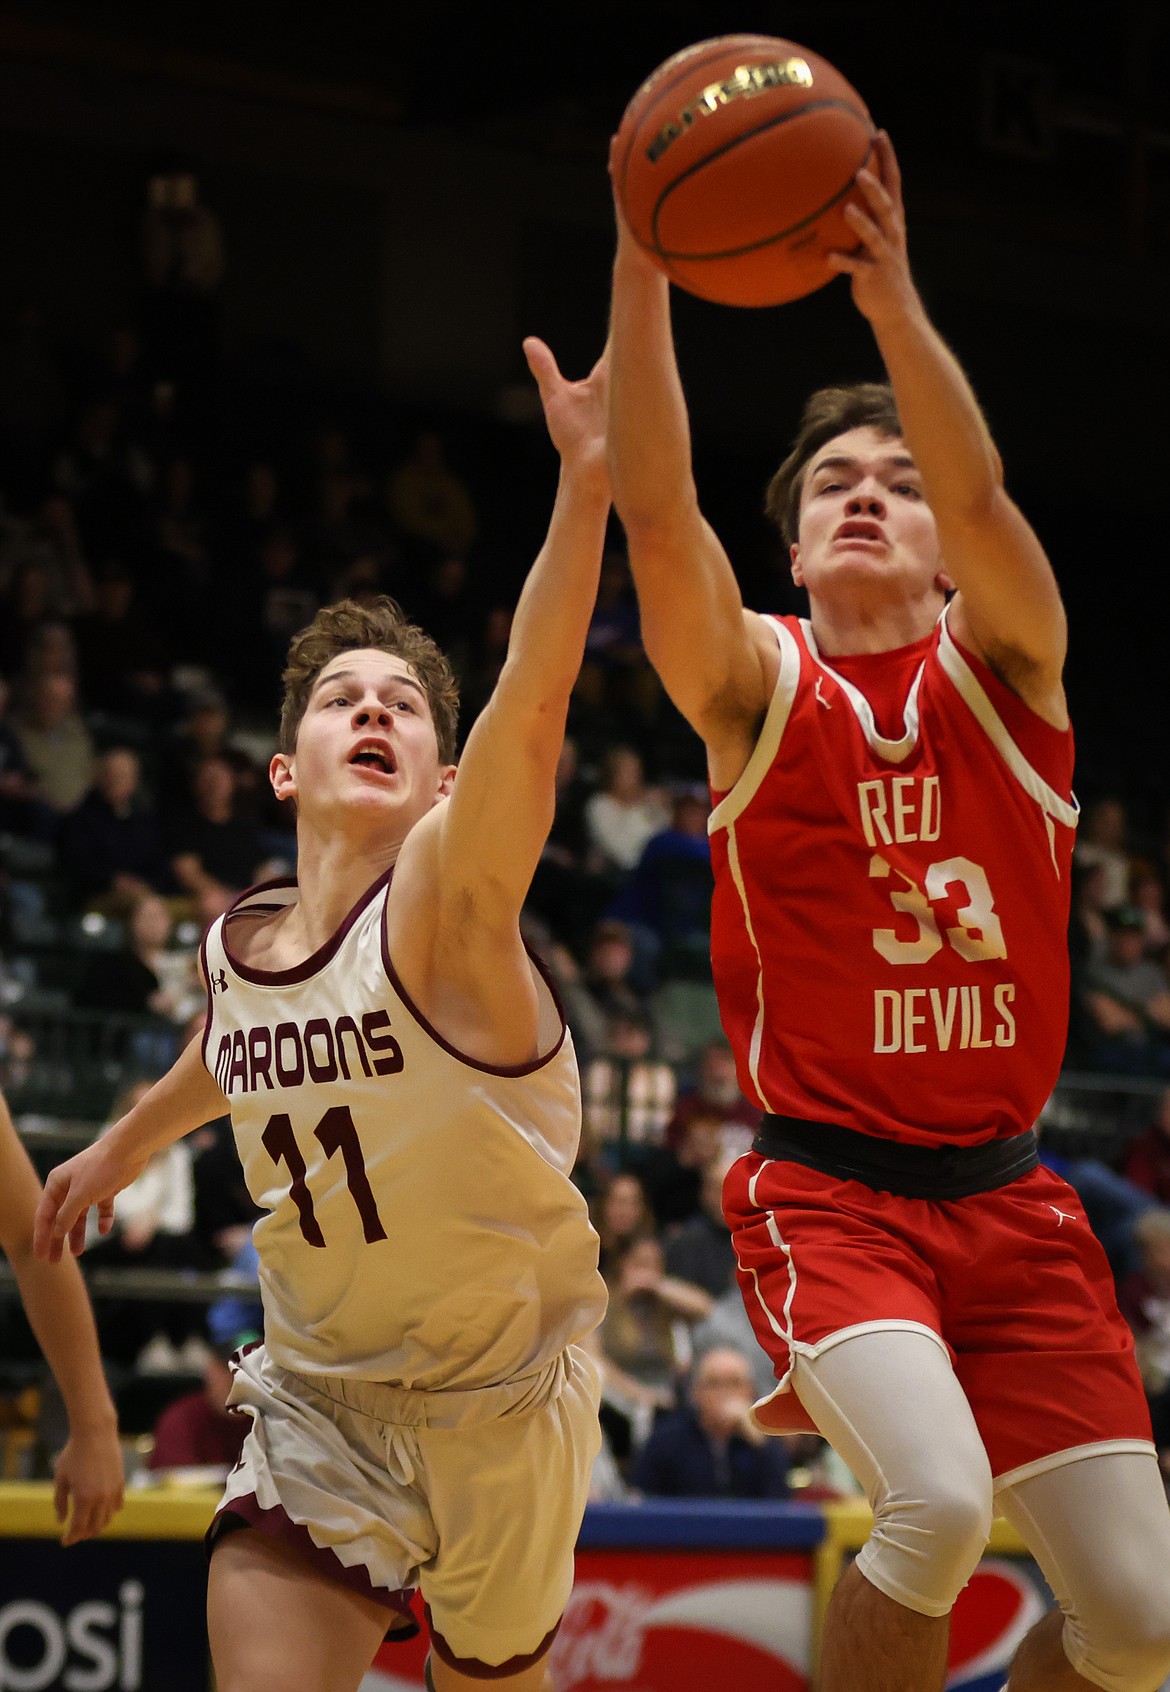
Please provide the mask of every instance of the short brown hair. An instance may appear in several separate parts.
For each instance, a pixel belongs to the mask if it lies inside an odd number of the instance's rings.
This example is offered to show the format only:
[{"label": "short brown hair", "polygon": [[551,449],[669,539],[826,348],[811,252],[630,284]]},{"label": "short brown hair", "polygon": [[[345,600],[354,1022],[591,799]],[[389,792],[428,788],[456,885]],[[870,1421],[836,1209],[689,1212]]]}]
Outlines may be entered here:
[{"label": "short brown hair", "polygon": [[891,386],[880,383],[860,383],[823,388],[814,392],[806,402],[792,450],[770,480],[765,495],[765,513],[779,529],[786,544],[791,546],[798,537],[799,510],[805,470],[812,457],[830,440],[850,430],[869,426],[886,438],[900,438],[902,430]]},{"label": "short brown hair", "polygon": [[425,632],[407,620],[398,603],[383,594],[366,605],[347,598],[319,610],[311,622],[292,639],[283,678],[284,688],[278,748],[287,755],[294,753],[297,734],[316,680],[329,661],[344,651],[375,649],[403,658],[423,688],[435,727],[440,761],[446,764],[454,761],[459,699],[453,671],[445,655]]}]

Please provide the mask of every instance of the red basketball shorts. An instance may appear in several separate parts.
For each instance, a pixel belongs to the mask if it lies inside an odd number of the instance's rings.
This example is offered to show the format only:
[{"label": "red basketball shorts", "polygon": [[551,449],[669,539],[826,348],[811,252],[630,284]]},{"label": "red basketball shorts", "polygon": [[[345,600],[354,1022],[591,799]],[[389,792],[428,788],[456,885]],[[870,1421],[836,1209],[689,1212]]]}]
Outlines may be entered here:
[{"label": "red basketball shorts", "polygon": [[[996,1478],[1089,1443],[1151,1439],[1149,1412],[1134,1358],[1132,1335],[1118,1310],[1109,1265],[1072,1187],[1042,1167],[997,1190],[951,1202],[901,1198],[785,1161],[770,1161],[751,1151],[731,1166],[724,1188],[724,1208],[736,1249],[740,1285],[756,1336],[771,1358],[782,1387],[800,1355],[812,1358],[861,1329],[922,1327],[941,1338],[972,1408]],[[774,1425],[784,1426],[784,1394],[779,1395]]]}]

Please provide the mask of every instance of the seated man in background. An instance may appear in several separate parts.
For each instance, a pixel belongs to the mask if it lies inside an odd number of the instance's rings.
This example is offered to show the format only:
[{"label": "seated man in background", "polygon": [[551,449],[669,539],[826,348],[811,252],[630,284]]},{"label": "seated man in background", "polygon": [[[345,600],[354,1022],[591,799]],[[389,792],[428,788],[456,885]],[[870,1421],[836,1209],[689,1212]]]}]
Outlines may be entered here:
[{"label": "seated man in background", "polygon": [[770,1439],[756,1428],[749,1415],[756,1390],[748,1360],[738,1349],[727,1347],[707,1351],[695,1368],[686,1407],[659,1420],[632,1464],[629,1477],[632,1488],[647,1494],[679,1497],[779,1499],[787,1496],[787,1454],[783,1441]]}]

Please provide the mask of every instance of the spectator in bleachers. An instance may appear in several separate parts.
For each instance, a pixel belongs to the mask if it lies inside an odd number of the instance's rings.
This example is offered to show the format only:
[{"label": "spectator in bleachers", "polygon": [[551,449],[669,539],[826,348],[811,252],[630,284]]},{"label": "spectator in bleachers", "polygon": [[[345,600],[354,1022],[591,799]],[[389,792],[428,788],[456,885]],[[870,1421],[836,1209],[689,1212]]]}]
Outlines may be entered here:
[{"label": "spectator in bleachers", "polygon": [[655,1230],[654,1219],[642,1184],[638,1176],[628,1170],[606,1175],[592,1202],[591,1209],[593,1222],[600,1241],[600,1270],[607,1280],[616,1270],[616,1265],[632,1240],[653,1234]]},{"label": "spectator in bleachers", "polygon": [[588,838],[605,868],[623,878],[633,870],[648,842],[670,824],[670,815],[661,793],[647,784],[641,755],[627,744],[610,747],[602,760],[600,788],[585,802],[584,813]]},{"label": "spectator in bleachers", "polygon": [[1104,957],[1090,962],[1083,971],[1081,997],[1090,1030],[1089,1060],[1093,1067],[1109,1072],[1153,1076],[1170,1074],[1170,984],[1162,968],[1144,956],[1144,925],[1140,914],[1132,906],[1120,905],[1106,911],[1107,945]]},{"label": "spectator in bleachers", "polygon": [[41,616],[70,619],[91,612],[94,600],[94,583],[81,544],[70,500],[61,492],[49,492],[27,520],[13,524],[0,547],[0,594],[6,594],[14,578],[29,567],[37,572],[41,598]]},{"label": "spectator in bleachers", "polygon": [[631,1443],[636,1446],[645,1439],[656,1411],[674,1407],[680,1381],[691,1359],[690,1324],[706,1316],[711,1301],[699,1291],[665,1273],[661,1245],[653,1233],[631,1239],[608,1272],[609,1301],[605,1317],[596,1335],[596,1351],[601,1373],[603,1403],[628,1422]]},{"label": "spectator in bleachers", "polygon": [[76,808],[92,784],[95,762],[94,745],[79,708],[77,682],[68,673],[42,673],[31,682],[19,713],[11,720],[25,761],[35,780],[38,795],[59,817]]},{"label": "spectator in bleachers", "polygon": [[31,632],[51,614],[47,574],[43,564],[29,560],[17,567],[0,596],[0,670],[13,679],[19,674],[25,662]]},{"label": "spectator in bleachers", "polygon": [[610,897],[610,887],[598,877],[599,856],[590,848],[584,821],[585,785],[579,776],[579,757],[576,742],[566,735],[557,769],[555,810],[552,827],[533,879],[527,906],[538,914],[558,941],[578,955],[585,955],[590,935]]},{"label": "spectator in bleachers", "polygon": [[695,1214],[668,1234],[665,1245],[665,1263],[669,1274],[703,1290],[711,1301],[721,1297],[735,1284],[736,1260],[729,1229],[723,1217],[722,1194],[724,1178],[735,1156],[722,1152],[702,1169],[699,1207]]},{"label": "spectator in bleachers", "polygon": [[651,721],[662,689],[642,647],[638,607],[627,560],[620,552],[607,551],[603,559],[597,598],[587,634],[584,658],[575,692],[579,703],[595,716],[620,721]]},{"label": "spectator in bleachers", "polygon": [[255,823],[240,815],[232,767],[222,755],[199,757],[192,774],[189,808],[174,819],[170,832],[170,868],[180,889],[194,901],[200,919],[207,922],[225,910],[235,895],[261,878],[264,855],[263,842]]},{"label": "spectator in bleachers", "polygon": [[167,902],[149,891],[133,901],[126,917],[126,944],[117,950],[99,950],[90,954],[75,996],[78,1007],[139,1016],[155,1016],[176,1027],[169,1037],[162,1037],[156,1066],[160,1071],[171,1063],[179,1050],[178,1031],[203,1004],[204,996],[197,977],[194,949],[171,946],[175,924]]},{"label": "spectator in bleachers", "polygon": [[230,1342],[213,1346],[203,1367],[203,1385],[200,1390],[180,1396],[164,1408],[155,1422],[148,1466],[152,1471],[193,1467],[221,1470],[224,1478],[236,1462],[251,1425],[251,1417],[228,1412],[227,1399],[232,1380],[228,1363],[240,1345]]},{"label": "spectator in bleachers", "polygon": [[478,535],[478,515],[469,489],[447,462],[441,436],[434,430],[424,430],[416,438],[410,455],[391,470],[386,481],[385,502],[391,519],[404,536],[422,545],[433,554],[467,556]]},{"label": "spectator in bleachers", "polygon": [[[93,1268],[198,1269],[208,1267],[195,1231],[191,1152],[185,1140],[179,1140],[153,1156],[136,1180],[115,1198],[113,1231],[105,1238],[95,1237],[87,1247],[87,1257]],[[187,1300],[104,1299],[98,1313],[103,1355],[124,1366],[134,1366],[146,1373],[169,1373],[202,1368],[207,1356],[201,1307]],[[152,1083],[144,1079],[126,1088],[114,1103],[110,1122],[116,1121],[144,1096]]]},{"label": "spectator in bleachers", "polygon": [[746,1357],[737,1349],[726,1347],[708,1351],[696,1364],[685,1406],[657,1422],[631,1464],[629,1477],[632,1488],[650,1496],[701,1498],[782,1499],[788,1495],[788,1455],[783,1441],[760,1433],[749,1418],[754,1395],[752,1375]]},{"label": "spectator in bleachers", "polygon": [[250,1229],[231,1258],[229,1266],[236,1275],[248,1277],[252,1283],[248,1293],[231,1292],[216,1300],[209,1306],[207,1316],[208,1332],[214,1345],[241,1345],[240,1335],[249,1331],[256,1337],[262,1336],[264,1319],[259,1280],[259,1257]]},{"label": "spectator in bleachers", "polygon": [[1100,797],[1087,807],[1080,825],[1074,854],[1076,862],[1083,868],[1099,866],[1103,869],[1102,903],[1105,909],[1120,907],[1129,899],[1130,857],[1127,845],[1129,824],[1126,806],[1118,796],[1109,794]]},{"label": "spectator in bleachers", "polygon": [[1167,920],[1165,885],[1162,876],[1155,865],[1147,860],[1134,860],[1130,885],[1130,903],[1140,914],[1143,924],[1144,949],[1147,956],[1164,963],[1170,946],[1170,924]]},{"label": "spectator in bleachers", "polygon": [[710,977],[710,913],[714,884],[707,824],[710,806],[706,789],[699,784],[679,783],[672,790],[670,823],[647,842],[633,871],[612,905],[610,914],[627,922],[641,939],[656,978],[706,979]]},{"label": "spectator in bleachers", "polygon": [[128,909],[131,902],[147,893],[166,891],[169,881],[158,820],[143,788],[140,757],[131,747],[113,746],[100,754],[95,763],[94,784],[78,806],[64,818],[61,831],[61,864],[68,878],[71,896],[77,905],[119,913]]},{"label": "spectator in bleachers", "polygon": [[185,454],[173,458],[162,470],[150,523],[151,568],[146,588],[146,603],[157,624],[167,630],[175,657],[188,662],[213,662],[217,652],[218,607],[212,593],[215,576],[214,560],[210,551],[207,516],[198,497],[196,470],[191,458]]},{"label": "spectator in bleachers", "polygon": [[133,573],[123,561],[109,558],[96,572],[95,602],[91,613],[77,622],[76,635],[82,691],[91,708],[144,720],[155,714],[166,697],[172,655],[170,647],[142,607]]},{"label": "spectator in bleachers", "polygon": [[[688,1221],[700,1211],[704,1170],[725,1153],[737,1156],[750,1145],[751,1131],[726,1121],[720,1111],[699,1111],[688,1116],[685,1127],[672,1145],[665,1138],[661,1145],[650,1149],[640,1163],[639,1169],[658,1227],[668,1231],[675,1225]],[[746,1144],[740,1137],[747,1134]]]},{"label": "spectator in bleachers", "polygon": [[772,1362],[755,1337],[742,1293],[736,1284],[715,1299],[707,1316],[695,1325],[691,1333],[696,1363],[710,1351],[730,1347],[740,1352],[747,1362],[751,1377],[753,1401],[770,1395],[778,1384]]},{"label": "spectator in bleachers", "polygon": [[641,1011],[618,1011],[608,1017],[606,1040],[602,1052],[585,1063],[581,1078],[583,1119],[582,1152],[590,1160],[610,1169],[639,1168],[650,1148],[660,1146],[675,1103],[677,1083],[673,1067],[653,1055],[651,1024]]},{"label": "spectator in bleachers", "polygon": [[1134,1332],[1138,1361],[1153,1416],[1155,1443],[1163,1453],[1170,1447],[1170,1209],[1159,1208],[1148,1211],[1136,1224],[1135,1231],[1140,1254],[1140,1266],[1119,1288],[1119,1306]]},{"label": "spectator in bleachers", "polygon": [[1149,1127],[1129,1144],[1124,1155],[1122,1171],[1128,1180],[1152,1196],[1162,1205],[1170,1207],[1170,1089],[1166,1089],[1159,1100]]},{"label": "spectator in bleachers", "polygon": [[55,814],[41,797],[33,771],[26,758],[20,738],[8,717],[9,688],[6,679],[0,674],[0,831],[46,839],[51,838],[57,827]]},{"label": "spectator in bleachers", "polygon": [[103,397],[83,405],[71,439],[52,467],[54,487],[70,499],[86,556],[97,557],[120,553],[140,540],[145,500],[154,481],[154,467],[124,430],[118,407]]},{"label": "spectator in bleachers", "polygon": [[680,1094],[666,1134],[667,1144],[681,1150],[688,1124],[692,1117],[716,1115],[727,1127],[723,1149],[740,1151],[748,1149],[751,1139],[760,1126],[762,1112],[743,1095],[739,1085],[733,1052],[725,1038],[706,1042],[699,1053],[693,1084]]}]

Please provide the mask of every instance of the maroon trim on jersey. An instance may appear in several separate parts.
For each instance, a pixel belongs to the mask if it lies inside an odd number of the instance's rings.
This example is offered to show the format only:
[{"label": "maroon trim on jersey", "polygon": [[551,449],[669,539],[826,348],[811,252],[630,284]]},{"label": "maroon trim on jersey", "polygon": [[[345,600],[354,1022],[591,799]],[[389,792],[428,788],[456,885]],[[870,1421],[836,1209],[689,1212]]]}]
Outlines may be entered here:
[{"label": "maroon trim on jersey", "polygon": [[518,1078],[532,1074],[546,1066],[561,1050],[569,1029],[563,1004],[550,972],[542,959],[524,942],[525,951],[550,993],[561,1024],[560,1035],[552,1049],[546,1054],[529,1063],[513,1066],[494,1065],[472,1058],[446,1040],[420,1010],[405,989],[390,957],[384,919],[381,930],[382,961],[391,985],[407,1010],[425,1033],[443,1050],[469,1068],[505,1078]]},{"label": "maroon trim on jersey", "polygon": [[497,1679],[520,1673],[537,1663],[550,1649],[561,1624],[559,1619],[532,1653],[514,1656],[497,1665],[489,1665],[478,1659],[461,1657],[455,1654],[435,1625],[429,1605],[423,1604],[432,1647],[436,1654],[453,1670],[478,1679]]},{"label": "maroon trim on jersey", "polygon": [[352,1590],[403,1617],[409,1626],[389,1628],[386,1636],[396,1641],[416,1636],[420,1630],[409,1604],[414,1588],[393,1590],[373,1584],[367,1569],[361,1564],[343,1565],[333,1550],[317,1546],[304,1526],[293,1521],[281,1505],[262,1508],[253,1492],[232,1498],[217,1510],[204,1539],[205,1554],[209,1561],[219,1543],[232,1532],[252,1528],[289,1547],[310,1563],[317,1573]]},{"label": "maroon trim on jersey", "polygon": [[201,1057],[205,1067],[211,1073],[207,1058],[207,1052],[213,1017],[213,997],[210,981],[210,973],[207,957],[207,931],[205,931],[200,940],[199,952],[203,983],[207,1000],[203,1034],[200,1047]]},{"label": "maroon trim on jersey", "polygon": [[[225,954],[234,972],[247,982],[261,986],[287,986],[305,982],[314,976],[333,958],[348,934],[371,901],[389,882],[392,874],[392,867],[385,871],[367,888],[344,918],[338,928],[323,945],[300,964],[281,970],[264,970],[247,965],[234,956],[228,943],[228,926],[233,916],[247,914],[240,907],[257,894],[272,889],[297,887],[295,878],[284,878],[261,884],[242,893],[228,909],[223,918],[221,938]],[[260,911],[269,911],[287,908],[283,903],[268,906],[257,905],[250,908]]]}]

